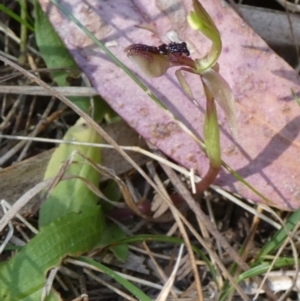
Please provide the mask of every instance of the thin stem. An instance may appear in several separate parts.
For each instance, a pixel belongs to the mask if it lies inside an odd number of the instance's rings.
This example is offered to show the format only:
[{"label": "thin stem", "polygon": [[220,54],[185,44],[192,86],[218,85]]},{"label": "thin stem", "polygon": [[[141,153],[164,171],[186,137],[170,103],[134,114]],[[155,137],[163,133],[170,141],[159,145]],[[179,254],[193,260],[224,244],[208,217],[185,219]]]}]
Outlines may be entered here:
[{"label": "thin stem", "polygon": [[196,184],[196,193],[195,197],[199,196],[201,194],[206,190],[209,188],[209,187],[214,181],[218,175],[221,167],[214,167],[211,163],[209,169],[206,174],[200,182]]},{"label": "thin stem", "polygon": [[27,42],[27,27],[26,23],[27,13],[27,0],[20,0],[19,2],[21,9],[21,18],[24,22],[21,23],[21,33],[20,42],[20,55],[18,61],[20,65],[24,65],[26,61]]}]

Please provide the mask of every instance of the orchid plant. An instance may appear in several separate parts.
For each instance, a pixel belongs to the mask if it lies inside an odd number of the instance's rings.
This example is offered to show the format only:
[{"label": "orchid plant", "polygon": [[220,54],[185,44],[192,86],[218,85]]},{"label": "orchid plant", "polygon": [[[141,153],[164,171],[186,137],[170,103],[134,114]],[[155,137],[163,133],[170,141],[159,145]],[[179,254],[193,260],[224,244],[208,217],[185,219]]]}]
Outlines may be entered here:
[{"label": "orchid plant", "polygon": [[218,72],[219,68],[217,61],[222,49],[222,44],[219,32],[213,21],[198,0],[193,0],[193,5],[194,11],[190,12],[187,18],[188,22],[192,29],[199,31],[212,41],[212,45],[210,49],[204,57],[197,59],[193,59],[189,56],[189,52],[184,42],[178,43],[163,44],[158,47],[143,45],[145,44],[132,44],[125,49],[129,58],[133,61],[150,77],[159,77],[165,74],[170,67],[180,67],[175,73],[180,84],[189,99],[193,100],[194,104],[198,106],[194,99],[192,91],[188,83],[183,76],[182,71],[189,72],[199,76],[203,86],[206,99],[206,108],[204,124],[204,136],[205,150],[209,159],[210,167],[208,171],[201,181],[197,186],[198,193],[208,188],[217,176],[221,167],[220,131],[217,117],[216,100],[224,111],[233,138],[236,139],[237,133],[235,102],[232,92],[228,84]]}]

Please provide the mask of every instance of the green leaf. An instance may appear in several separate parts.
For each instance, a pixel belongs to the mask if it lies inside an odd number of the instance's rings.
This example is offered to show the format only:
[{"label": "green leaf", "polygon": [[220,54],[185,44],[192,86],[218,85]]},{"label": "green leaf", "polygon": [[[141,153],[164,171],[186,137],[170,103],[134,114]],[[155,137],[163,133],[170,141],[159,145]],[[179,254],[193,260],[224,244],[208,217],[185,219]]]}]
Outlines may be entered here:
[{"label": "green leaf", "polygon": [[[70,68],[78,70],[77,65],[67,49],[59,37],[54,30],[52,26],[45,15],[37,1],[35,1],[35,35],[37,44],[44,60],[48,68],[56,68],[60,69],[65,68]],[[65,71],[56,71],[52,73],[52,74],[56,82],[59,86],[68,86],[67,77],[71,75]]]},{"label": "green leaf", "polygon": [[267,255],[270,255],[275,251],[280,248],[283,242],[284,242],[288,235],[287,231],[288,231],[292,232],[295,226],[299,223],[300,219],[300,209],[299,209],[294,212],[291,215],[288,219],[285,225],[285,227],[283,227],[279,230],[276,233],[271,239],[271,240],[267,242],[261,250],[259,254],[258,258],[260,258]]},{"label": "green leaf", "polygon": [[40,298],[36,298],[43,287],[45,283],[45,275],[50,269],[59,265],[66,256],[78,256],[83,253],[91,250],[99,244],[103,231],[103,218],[101,207],[95,206],[92,208],[87,208],[79,213],[70,213],[55,221],[48,226],[43,228],[24,248],[11,259],[0,267],[0,300],[3,301],[31,301],[40,300]]},{"label": "green leaf", "polygon": [[[127,237],[125,233],[121,228],[114,224],[108,224],[110,225],[106,225],[105,231],[101,240],[101,244],[100,245],[101,247],[105,247],[109,245],[114,242],[116,242],[119,240],[124,239]],[[118,244],[114,246],[110,246],[110,249],[118,259],[124,262],[127,258],[128,256],[129,248],[127,243],[122,243],[124,244]]]},{"label": "green leaf", "polygon": [[[59,217],[60,217],[70,212],[79,212],[85,206],[94,206],[98,201],[98,197],[86,186],[88,185],[78,178],[74,178],[61,181],[53,190],[50,195],[42,205],[40,210],[39,221],[39,226],[43,227],[49,224]],[[76,145],[66,144],[61,144],[54,152],[48,164],[44,177],[44,179],[55,177],[58,173],[63,162],[75,151],[79,151],[91,159],[95,163],[101,163],[101,149],[96,147]],[[92,167],[83,157],[76,153],[71,164],[68,168],[65,175],[81,177],[90,183],[97,187],[99,182],[99,172]],[[101,143],[101,139],[94,129],[87,124],[83,118],[80,118],[74,126],[70,127],[64,137],[64,140],[95,143]]]},{"label": "green leaf", "polygon": [[125,288],[139,300],[146,301],[152,301],[152,299],[146,295],[137,287],[121,276],[117,274],[117,273],[105,266],[91,259],[83,257],[80,257],[79,260],[85,263],[92,265],[95,269],[103,272],[115,280]]},{"label": "green leaf", "polygon": [[[77,70],[73,77],[77,75],[79,71],[78,66],[58,35],[54,30],[41,8],[37,0],[34,2],[35,6],[35,36],[37,45],[46,65],[50,69],[72,69]],[[94,101],[94,119],[100,122],[107,111],[104,100],[98,97]],[[62,70],[52,72],[52,75],[58,86],[70,86],[67,78],[73,75],[69,72]],[[68,98],[84,111],[88,111],[91,106],[89,97],[74,97],[76,96]]]},{"label": "green leaf", "polygon": [[27,22],[27,21],[22,19],[19,15],[15,14],[12,10],[8,9],[6,5],[0,4],[0,11],[2,11],[10,17],[16,21],[22,24],[23,24],[29,29],[33,31],[34,31],[34,29],[32,25]]},{"label": "green leaf", "polygon": [[[270,262],[262,262],[246,271],[240,274],[237,280],[239,284],[243,280],[252,278],[256,276],[262,275],[269,271],[269,270],[272,265],[272,270],[274,271],[280,269],[286,269],[291,266],[295,266],[295,262],[294,258],[279,258],[274,262],[276,263]],[[230,298],[227,297],[234,291],[234,286],[228,287],[224,288],[223,287],[223,291],[219,299],[221,301],[226,301]]]}]

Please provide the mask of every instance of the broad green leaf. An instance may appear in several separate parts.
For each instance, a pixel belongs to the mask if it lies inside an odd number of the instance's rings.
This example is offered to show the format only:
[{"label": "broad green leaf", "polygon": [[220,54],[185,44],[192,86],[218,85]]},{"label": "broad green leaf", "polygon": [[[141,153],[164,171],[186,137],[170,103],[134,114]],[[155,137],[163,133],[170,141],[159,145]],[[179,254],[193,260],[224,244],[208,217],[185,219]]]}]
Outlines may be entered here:
[{"label": "broad green leaf", "polygon": [[99,244],[103,231],[103,218],[101,207],[96,205],[88,208],[79,213],[70,213],[55,221],[48,226],[44,227],[24,248],[11,259],[0,267],[0,300],[15,301],[37,301],[41,299],[37,297],[39,291],[43,288],[47,271],[52,268],[58,266],[66,256],[78,256],[83,253],[92,250],[95,246]]},{"label": "broad green leaf", "polygon": [[[58,35],[56,34],[47,18],[41,9],[39,3],[35,0],[35,35],[37,44],[40,52],[48,68],[70,68],[78,70],[77,65],[67,49],[65,47]],[[68,86],[67,77],[72,74],[62,70],[60,71],[54,71],[52,75],[54,79],[59,86]],[[81,108],[86,111],[89,107],[89,103],[83,106],[86,108]]]},{"label": "broad green leaf", "polygon": [[[74,74],[74,70],[79,70],[76,63],[55,31],[40,7],[38,1],[35,1],[35,36],[38,47],[47,67],[51,69],[75,69],[72,71]],[[96,97],[94,103],[94,119],[100,122],[107,111],[107,106],[103,100],[99,97]],[[51,73],[54,79],[59,86],[71,86],[68,82],[68,77],[72,76],[71,72],[63,71],[55,71]],[[75,97],[68,97],[84,111],[88,111],[90,109],[91,105],[89,97]],[[73,74],[73,77],[78,75]],[[80,71],[76,71],[77,74]]]},{"label": "broad green leaf", "polygon": [[[47,225],[56,219],[70,212],[80,212],[84,206],[93,206],[97,204],[98,198],[87,186],[83,181],[77,178],[62,180],[53,190],[48,198],[41,206],[39,218],[39,226],[42,227]],[[100,163],[101,159],[101,149],[95,147],[66,144],[61,144],[55,151],[52,156],[45,173],[44,179],[55,177],[59,171],[62,164],[74,151],[79,151],[87,156],[95,163]],[[81,177],[95,186],[98,186],[99,180],[99,174],[83,157],[76,153],[73,158],[73,161],[67,170],[65,175]],[[83,118],[80,118],[74,126],[70,127],[64,137],[64,140],[71,140],[81,142],[101,143],[101,140],[98,134],[87,124]]]}]

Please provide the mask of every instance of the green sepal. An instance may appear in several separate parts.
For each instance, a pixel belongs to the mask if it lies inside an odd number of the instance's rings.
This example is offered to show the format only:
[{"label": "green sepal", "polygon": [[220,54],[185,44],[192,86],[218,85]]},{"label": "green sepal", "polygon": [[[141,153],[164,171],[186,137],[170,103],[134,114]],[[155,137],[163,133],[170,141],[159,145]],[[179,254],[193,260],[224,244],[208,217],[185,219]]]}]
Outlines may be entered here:
[{"label": "green sepal", "polygon": [[215,24],[209,15],[205,10],[198,0],[193,0],[193,7],[195,11],[190,12],[187,18],[188,22],[192,29],[198,30],[213,42],[210,50],[203,58],[195,60],[197,67],[197,72],[201,73],[209,68],[213,67],[217,61],[222,49],[222,43],[219,32]]}]

